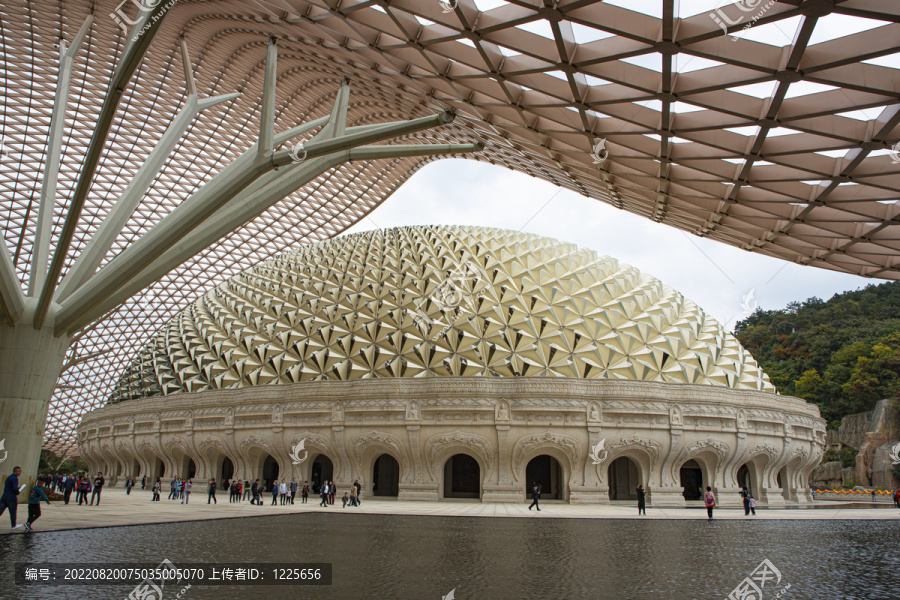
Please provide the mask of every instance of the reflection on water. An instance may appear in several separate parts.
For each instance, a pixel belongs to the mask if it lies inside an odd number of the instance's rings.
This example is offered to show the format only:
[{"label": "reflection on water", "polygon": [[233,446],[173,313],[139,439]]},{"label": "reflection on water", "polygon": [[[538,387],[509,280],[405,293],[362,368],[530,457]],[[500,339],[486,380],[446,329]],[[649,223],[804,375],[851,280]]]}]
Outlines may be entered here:
[{"label": "reflection on water", "polygon": [[900,571],[900,523],[894,521],[811,520],[807,521],[673,521],[414,517],[332,514],[293,515],[15,535],[0,537],[0,599],[125,598],[134,586],[16,588],[12,584],[14,562],[143,562],[156,564],[167,558],[174,563],[221,562],[330,562],[334,564],[332,587],[191,587],[185,599],[250,598],[280,599],[325,598],[336,600],[367,598],[439,599],[455,587],[457,600],[480,599],[662,598],[723,600],[766,557],[778,568],[791,588],[782,598],[896,598]]}]

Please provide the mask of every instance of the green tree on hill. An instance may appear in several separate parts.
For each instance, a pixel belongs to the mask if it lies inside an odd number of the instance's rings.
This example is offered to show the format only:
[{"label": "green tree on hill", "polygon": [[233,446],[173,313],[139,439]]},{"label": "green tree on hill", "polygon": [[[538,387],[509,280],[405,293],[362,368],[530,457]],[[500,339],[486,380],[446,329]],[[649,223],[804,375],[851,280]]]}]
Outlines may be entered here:
[{"label": "green tree on hill", "polygon": [[735,334],[768,374],[780,393],[798,396],[819,406],[830,427],[837,427],[841,418],[846,415],[871,410],[879,399],[895,397],[900,387],[900,282],[890,282],[836,295],[827,301],[812,297],[804,302],[792,302],[785,309],[769,311],[758,310],[735,326]]}]

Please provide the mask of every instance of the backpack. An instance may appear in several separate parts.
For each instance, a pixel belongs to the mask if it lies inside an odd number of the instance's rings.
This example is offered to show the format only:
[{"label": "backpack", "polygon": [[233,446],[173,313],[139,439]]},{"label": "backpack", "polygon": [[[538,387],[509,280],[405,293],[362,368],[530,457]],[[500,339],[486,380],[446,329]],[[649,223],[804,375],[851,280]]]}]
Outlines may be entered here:
[{"label": "backpack", "polygon": [[704,497],[705,503],[707,507],[714,506],[715,506],[715,501],[713,493],[709,491],[705,493]]}]

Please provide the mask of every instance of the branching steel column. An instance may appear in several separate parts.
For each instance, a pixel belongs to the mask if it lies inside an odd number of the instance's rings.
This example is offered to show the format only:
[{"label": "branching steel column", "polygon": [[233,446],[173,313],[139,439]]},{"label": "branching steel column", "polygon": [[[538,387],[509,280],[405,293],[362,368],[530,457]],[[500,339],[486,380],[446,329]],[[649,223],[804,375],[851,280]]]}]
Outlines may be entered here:
[{"label": "branching steel column", "polygon": [[10,326],[15,325],[24,310],[24,298],[12,259],[6,246],[6,241],[0,238],[0,313]]},{"label": "branching steel column", "polygon": [[65,116],[74,59],[93,21],[93,16],[89,15],[73,40],[71,47],[67,48],[65,40],[60,41],[60,62],[54,106],[51,119],[45,166],[44,170],[35,235],[34,246],[28,289],[29,297],[35,294],[42,288],[46,274],[53,217],[62,150],[62,135],[65,123]]},{"label": "branching steel column", "polygon": [[60,284],[53,301],[60,303],[80,286],[86,282],[99,266],[121,231],[157,175],[180,138],[201,111],[223,102],[237,98],[239,94],[235,93],[199,100],[195,87],[186,43],[182,40],[182,53],[185,69],[187,97],[184,107],[179,112],[107,216]]},{"label": "branching steel column", "polygon": [[123,91],[142,59],[154,36],[161,26],[168,11],[168,5],[160,2],[155,10],[143,12],[129,34],[130,43],[126,47],[118,67],[111,80],[110,87],[103,104],[68,211],[59,236],[58,243],[43,284],[34,317],[34,326],[36,330],[42,327],[51,303],[59,277],[61,272],[98,164]]}]

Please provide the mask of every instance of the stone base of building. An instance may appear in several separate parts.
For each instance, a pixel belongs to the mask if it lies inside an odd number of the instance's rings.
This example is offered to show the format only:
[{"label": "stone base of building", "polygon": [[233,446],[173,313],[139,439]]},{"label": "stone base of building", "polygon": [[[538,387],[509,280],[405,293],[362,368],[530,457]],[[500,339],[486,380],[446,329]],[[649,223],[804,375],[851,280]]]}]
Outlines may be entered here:
[{"label": "stone base of building", "polygon": [[484,484],[482,498],[482,502],[489,503],[517,503],[522,502],[525,498],[525,494],[524,487],[520,485],[488,484]]},{"label": "stone base of building", "polygon": [[400,483],[399,486],[398,500],[407,501],[421,501],[436,502],[439,498],[437,484],[424,484]]},{"label": "stone base of building", "polygon": [[785,506],[786,503],[783,494],[783,488],[764,488],[763,492],[766,504],[771,507],[776,506]]},{"label": "stone base of building", "polygon": [[714,489],[717,505],[722,506],[743,506],[743,499],[740,494],[743,488],[739,487],[719,487]]},{"label": "stone base of building", "polygon": [[669,487],[657,487],[650,490],[649,504],[653,506],[684,506],[686,503],[684,497],[684,493],[683,488]]},{"label": "stone base of building", "polygon": [[569,502],[573,504],[610,504],[609,493],[609,487],[605,485],[599,486],[577,486],[573,485],[570,488]]}]

